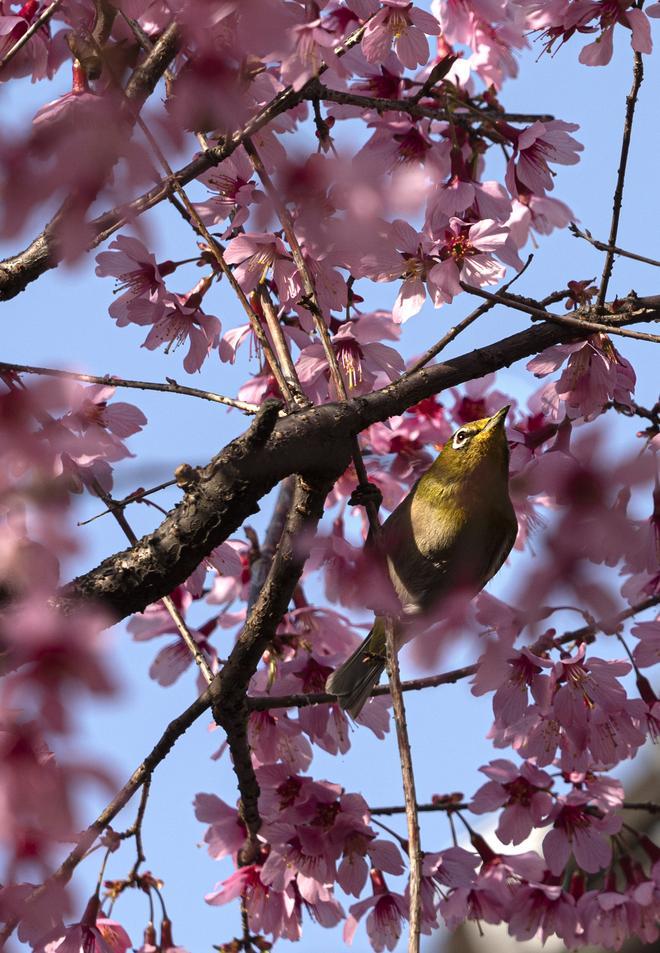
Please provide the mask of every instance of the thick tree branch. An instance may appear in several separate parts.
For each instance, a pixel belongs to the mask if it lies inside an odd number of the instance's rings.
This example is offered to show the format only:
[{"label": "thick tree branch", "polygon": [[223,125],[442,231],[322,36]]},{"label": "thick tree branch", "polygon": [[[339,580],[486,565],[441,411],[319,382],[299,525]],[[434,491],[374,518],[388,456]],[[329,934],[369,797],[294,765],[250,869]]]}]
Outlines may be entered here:
[{"label": "thick tree branch", "polygon": [[299,580],[309,551],[309,545],[318,522],[322,516],[325,498],[331,486],[331,482],[298,477],[286,523],[267,577],[248,619],[226,664],[209,687],[215,721],[225,729],[241,796],[241,815],[248,832],[248,842],[240,859],[245,863],[252,863],[261,821],[258,809],[259,788],[251,759],[247,731],[249,712],[246,700],[249,681],[256,670],[263,652],[275,634],[277,626],[286,611]]},{"label": "thick tree branch", "polygon": [[[330,487],[328,483],[310,482],[301,477],[298,481],[286,526],[269,574],[256,603],[224,667],[205,692],[168,725],[158,742],[106,808],[81,836],[73,849],[43,887],[38,888],[27,900],[28,905],[39,897],[49,882],[67,882],[96,839],[128,803],[139,788],[150,780],[156,767],[164,760],[179,737],[208,709],[212,708],[216,719],[226,730],[241,793],[244,821],[254,838],[259,825],[257,802],[259,791],[252,767],[246,735],[247,709],[245,705],[247,686],[269,641],[273,638],[278,624],[288,606],[308,554],[303,541],[311,539],[315,527],[322,515],[325,497]],[[263,429],[269,427],[273,412],[277,413],[279,403],[271,401],[261,422],[262,432],[253,426],[251,440],[263,440]],[[8,938],[16,927],[18,919],[11,919],[0,933],[0,944]]]},{"label": "thick tree branch", "polygon": [[[246,433],[228,445],[187,485],[184,497],[157,529],[143,537],[134,548],[115,554],[65,588],[60,601],[63,608],[80,600],[101,601],[118,619],[141,610],[183,582],[204,558],[242,524],[246,517],[258,511],[258,501],[280,481],[293,473],[306,473],[332,482],[344,471],[352,455],[354,436],[376,421],[382,421],[444,389],[500,369],[558,343],[585,339],[591,332],[588,328],[562,326],[547,322],[441,364],[430,366],[369,395],[299,411],[278,420],[279,403],[267,401]],[[660,318],[660,296],[623,302],[621,311],[611,319],[611,327]]]}]

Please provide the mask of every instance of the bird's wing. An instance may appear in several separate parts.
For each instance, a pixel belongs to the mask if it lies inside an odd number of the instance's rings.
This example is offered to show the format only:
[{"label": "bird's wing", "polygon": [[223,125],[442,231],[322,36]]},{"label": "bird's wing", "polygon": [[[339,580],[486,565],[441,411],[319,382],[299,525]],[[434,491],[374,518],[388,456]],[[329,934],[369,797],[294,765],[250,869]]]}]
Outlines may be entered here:
[{"label": "bird's wing", "polygon": [[506,560],[516,540],[518,527],[515,518],[512,522],[511,520],[502,521],[502,526],[498,528],[498,532],[493,533],[493,545],[490,549],[490,551],[485,553],[487,560],[485,566],[485,573],[481,588],[492,578],[496,575]]}]

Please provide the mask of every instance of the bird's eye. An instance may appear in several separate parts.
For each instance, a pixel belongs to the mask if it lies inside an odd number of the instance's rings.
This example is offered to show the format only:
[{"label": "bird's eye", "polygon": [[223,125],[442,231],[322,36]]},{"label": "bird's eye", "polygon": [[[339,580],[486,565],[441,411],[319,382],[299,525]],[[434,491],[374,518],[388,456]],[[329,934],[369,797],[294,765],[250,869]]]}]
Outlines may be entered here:
[{"label": "bird's eye", "polygon": [[459,449],[464,446],[467,442],[470,436],[470,432],[466,430],[462,429],[457,431],[453,439],[453,449]]}]

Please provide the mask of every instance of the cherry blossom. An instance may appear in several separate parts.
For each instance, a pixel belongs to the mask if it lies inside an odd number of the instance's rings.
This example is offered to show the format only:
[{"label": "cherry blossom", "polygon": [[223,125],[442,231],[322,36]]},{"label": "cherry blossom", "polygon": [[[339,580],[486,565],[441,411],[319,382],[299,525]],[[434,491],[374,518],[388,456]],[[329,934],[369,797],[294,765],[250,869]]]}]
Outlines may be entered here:
[{"label": "cherry blossom", "polygon": [[231,226],[230,230],[244,225],[249,216],[250,206],[257,196],[257,188],[252,180],[253,169],[249,159],[243,148],[239,148],[232,155],[200,177],[200,181],[212,192],[210,199],[195,206],[205,224],[214,225],[231,216]]},{"label": "cherry blossom", "polygon": [[470,805],[472,812],[479,814],[503,807],[496,830],[497,837],[504,843],[520,844],[528,837],[534,827],[542,826],[552,807],[552,798],[549,792],[552,785],[552,778],[546,773],[527,761],[518,770],[512,762],[503,759],[499,759],[479,769],[492,779],[477,791]]},{"label": "cherry blossom", "polygon": [[558,799],[550,817],[553,827],[543,840],[543,854],[550,870],[555,875],[560,875],[564,870],[571,854],[580,868],[589,873],[594,873],[608,865],[612,853],[610,835],[617,833],[621,826],[622,820],[619,815],[589,811],[590,798],[588,794],[575,790],[567,796]]},{"label": "cherry blossom", "polygon": [[165,301],[162,315],[154,324],[142,346],[152,351],[166,343],[165,353],[175,349],[189,340],[189,349],[183,361],[183,367],[189,374],[199,370],[212,349],[217,347],[221,326],[219,319],[202,311],[201,302],[211,283],[211,278],[202,278],[193,289],[184,295],[169,294]]},{"label": "cherry blossom", "polygon": [[366,928],[373,949],[378,953],[386,949],[393,951],[401,935],[403,922],[407,917],[407,905],[402,895],[389,891],[381,872],[373,868],[370,874],[372,883],[373,895],[351,906],[344,930],[344,941],[351,944],[360,920],[368,910]]},{"label": "cherry blossom", "polygon": [[547,123],[536,122],[521,132],[508,125],[501,126],[503,132],[514,144],[516,153],[507,164],[506,183],[512,195],[516,197],[519,191],[530,193],[541,197],[554,188],[549,162],[567,165],[576,164],[579,160],[578,154],[584,147],[569,134],[579,127],[575,124],[554,120]]},{"label": "cherry blossom", "polygon": [[118,327],[125,326],[130,323],[141,325],[151,324],[163,313],[165,286],[163,279],[174,270],[174,263],[167,261],[158,265],[154,256],[138,238],[121,234],[108,247],[115,250],[101,252],[96,257],[97,264],[96,274],[100,276],[112,276],[116,278],[116,288],[115,293],[119,292],[119,296],[109,308],[109,313],[116,321]]},{"label": "cherry blossom", "polygon": [[378,13],[368,21],[362,44],[362,50],[369,63],[378,63],[384,61],[393,43],[396,54],[404,67],[411,69],[426,62],[429,54],[428,43],[425,35],[437,35],[440,31],[440,26],[435,17],[405,0],[382,0],[382,6]]},{"label": "cherry blossom", "polygon": [[[359,319],[345,322],[333,336],[332,343],[345,384],[349,392],[357,394],[373,391],[378,383],[396,379],[403,372],[405,365],[397,350],[380,343],[379,338],[398,340],[399,329],[384,312],[371,315],[361,315]],[[318,401],[327,400],[331,381],[330,373],[321,343],[316,343],[303,348],[297,363],[300,380],[309,396]]]}]

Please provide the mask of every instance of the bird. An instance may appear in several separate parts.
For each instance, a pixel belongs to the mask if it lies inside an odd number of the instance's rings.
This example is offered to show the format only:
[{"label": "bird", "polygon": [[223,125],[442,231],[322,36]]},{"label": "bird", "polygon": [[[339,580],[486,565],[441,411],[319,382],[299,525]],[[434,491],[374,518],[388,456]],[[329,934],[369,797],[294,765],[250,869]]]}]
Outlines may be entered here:
[{"label": "bird", "polygon": [[[390,579],[403,611],[393,625],[397,652],[405,640],[406,618],[437,612],[446,596],[459,591],[475,596],[501,568],[514,544],[518,528],[515,512],[509,496],[509,450],[504,423],[511,405],[506,405],[492,416],[465,423],[445,442],[439,455],[382,525],[381,550],[386,560]],[[378,615],[371,631],[359,647],[326,681],[326,690],[353,719],[357,718],[386,666],[386,618]]]}]

